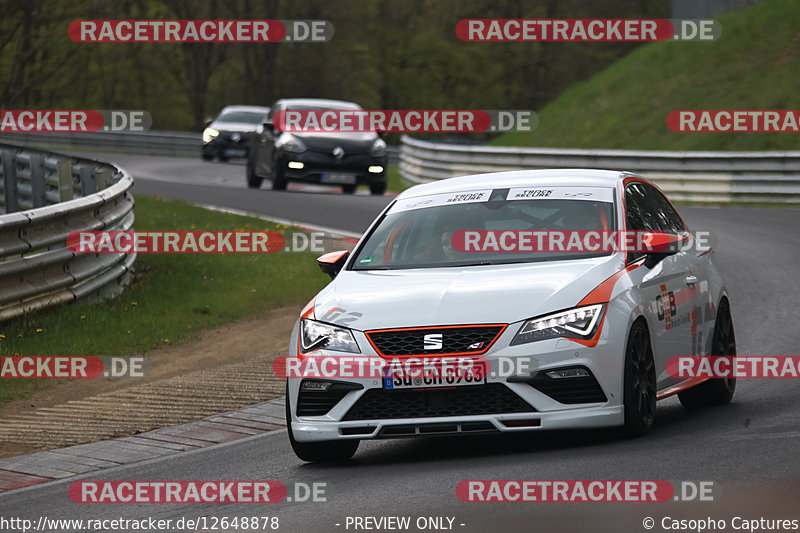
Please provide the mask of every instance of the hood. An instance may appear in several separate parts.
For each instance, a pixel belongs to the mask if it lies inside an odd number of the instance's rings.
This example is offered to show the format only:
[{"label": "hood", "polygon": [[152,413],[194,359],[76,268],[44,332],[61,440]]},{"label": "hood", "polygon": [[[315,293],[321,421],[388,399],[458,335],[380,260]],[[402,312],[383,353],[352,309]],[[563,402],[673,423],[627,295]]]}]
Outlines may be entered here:
[{"label": "hood", "polygon": [[362,153],[369,152],[373,143],[378,136],[373,132],[351,133],[291,133],[302,141],[309,150],[329,152],[337,146],[342,147],[346,153]]},{"label": "hood", "polygon": [[599,258],[519,264],[377,271],[342,271],[315,299],[314,314],[317,319],[361,330],[402,327],[488,323],[512,323],[574,306],[598,285],[623,267],[621,259],[613,255]]},{"label": "hood", "polygon": [[218,130],[221,132],[255,132],[258,128],[260,124],[255,124],[243,122],[219,122],[215,121],[207,126]]}]

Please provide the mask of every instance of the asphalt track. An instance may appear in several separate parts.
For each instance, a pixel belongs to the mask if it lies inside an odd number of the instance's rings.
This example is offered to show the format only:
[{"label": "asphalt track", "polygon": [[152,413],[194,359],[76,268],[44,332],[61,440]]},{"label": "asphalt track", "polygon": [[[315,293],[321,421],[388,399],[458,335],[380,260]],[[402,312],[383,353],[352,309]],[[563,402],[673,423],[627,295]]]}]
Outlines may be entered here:
[{"label": "asphalt track", "polygon": [[[343,465],[303,465],[291,452],[284,430],[223,445],[0,494],[0,516],[31,518],[172,518],[206,516],[279,516],[281,531],[357,531],[346,527],[347,516],[411,516],[413,526],[418,516],[454,516],[453,531],[493,531],[644,531],[644,517],[656,519],[653,531],[662,531],[662,517],[726,519],[726,531],[734,531],[732,517],[800,519],[798,508],[800,465],[800,390],[797,380],[740,380],[733,404],[703,411],[685,411],[674,397],[659,403],[657,429],[645,439],[626,440],[612,431],[571,431],[504,436],[363,442],[353,462]],[[800,336],[797,317],[800,209],[680,207],[679,211],[693,230],[712,230],[716,236],[716,262],[729,288],[740,355],[798,355]],[[123,165],[136,177],[135,193],[216,205],[351,231],[362,231],[390,198],[302,191],[251,191],[244,186],[243,165],[207,163],[190,159],[100,154]],[[609,503],[463,503],[456,498],[455,486],[464,479],[663,479],[676,482],[708,480],[715,482],[715,502],[674,502],[655,504]],[[327,483],[326,503],[288,501],[267,505],[213,505],[77,504],[70,501],[67,489],[74,480],[276,480],[286,484],[292,495],[294,483]]]}]

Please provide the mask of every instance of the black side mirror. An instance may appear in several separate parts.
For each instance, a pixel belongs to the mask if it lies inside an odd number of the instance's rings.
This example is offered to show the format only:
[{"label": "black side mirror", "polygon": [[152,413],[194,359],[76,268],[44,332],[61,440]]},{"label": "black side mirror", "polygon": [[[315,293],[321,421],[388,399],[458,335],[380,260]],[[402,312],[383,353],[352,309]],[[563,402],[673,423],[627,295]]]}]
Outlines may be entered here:
[{"label": "black side mirror", "polygon": [[318,264],[323,273],[327,274],[333,279],[340,272],[344,265],[349,254],[349,251],[345,250],[339,251],[331,252],[317,258]]},{"label": "black side mirror", "polygon": [[264,132],[271,132],[274,136],[275,130],[274,124],[270,121],[266,121],[262,123]]},{"label": "black side mirror", "polygon": [[678,253],[687,242],[688,236],[658,232],[644,234],[647,244],[651,249],[646,255],[644,266],[651,269],[668,256]]}]

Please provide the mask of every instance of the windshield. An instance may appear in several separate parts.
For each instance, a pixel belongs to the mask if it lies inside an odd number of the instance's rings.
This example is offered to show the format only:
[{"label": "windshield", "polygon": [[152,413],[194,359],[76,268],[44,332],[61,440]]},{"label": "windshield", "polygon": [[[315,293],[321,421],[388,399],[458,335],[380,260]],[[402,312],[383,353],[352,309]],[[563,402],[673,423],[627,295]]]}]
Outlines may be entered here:
[{"label": "windshield", "polygon": [[[550,199],[530,199],[512,189],[491,191],[440,195],[407,199],[394,205],[356,253],[351,270],[385,270],[417,268],[462,266],[547,261],[593,257],[608,255],[609,251],[587,252],[552,252],[516,250],[512,251],[482,246],[464,247],[464,234],[484,235],[491,233],[510,231],[516,233],[551,231],[607,231],[616,229],[612,189],[591,189],[602,194],[585,193],[589,199],[569,199],[570,191]],[[571,188],[562,187],[562,192]]]},{"label": "windshield", "polygon": [[220,115],[216,120],[220,122],[237,122],[253,124],[260,124],[265,115],[266,114],[260,112],[240,111],[229,111]]}]

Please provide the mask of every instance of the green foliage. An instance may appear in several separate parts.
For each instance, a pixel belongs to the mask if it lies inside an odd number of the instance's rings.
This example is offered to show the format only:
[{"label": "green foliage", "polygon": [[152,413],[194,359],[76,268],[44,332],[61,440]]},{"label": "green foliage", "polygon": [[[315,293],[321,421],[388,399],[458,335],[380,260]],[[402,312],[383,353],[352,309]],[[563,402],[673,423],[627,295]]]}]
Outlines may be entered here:
[{"label": "green foliage", "polygon": [[800,104],[796,88],[797,73],[800,68],[800,31],[795,23],[800,17],[800,4],[794,0],[770,0],[717,16],[724,31],[721,39],[713,42],[665,42],[651,43],[639,48],[585,82],[579,83],[565,91],[542,110],[538,129],[529,133],[513,132],[496,139],[493,143],[498,145],[679,150],[797,150],[800,146],[797,133],[674,133],[667,128],[666,117],[670,111],[681,109],[797,109]]},{"label": "green foliage", "polygon": [[[222,106],[235,103],[267,105],[279,97],[325,97],[355,100],[367,108],[433,108],[536,109],[570,85],[589,76],[636,46],[630,43],[464,43],[455,36],[455,24],[464,17],[574,18],[579,17],[667,17],[669,10],[668,0],[645,2],[607,0],[600,5],[574,0],[547,2],[528,0],[384,0],[293,1],[289,0],[144,0],[121,2],[114,0],[39,0],[7,3],[0,7],[0,100],[5,108],[145,109],[153,116],[153,129],[176,130],[199,130],[205,116],[215,114]],[[75,43],[67,38],[67,24],[76,19],[328,19],[334,24],[335,36],[328,44],[284,43],[271,44]]]}]

